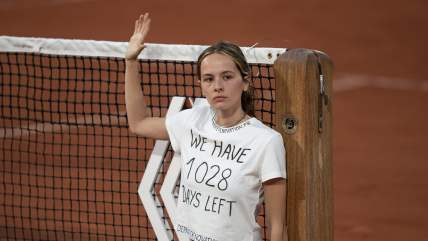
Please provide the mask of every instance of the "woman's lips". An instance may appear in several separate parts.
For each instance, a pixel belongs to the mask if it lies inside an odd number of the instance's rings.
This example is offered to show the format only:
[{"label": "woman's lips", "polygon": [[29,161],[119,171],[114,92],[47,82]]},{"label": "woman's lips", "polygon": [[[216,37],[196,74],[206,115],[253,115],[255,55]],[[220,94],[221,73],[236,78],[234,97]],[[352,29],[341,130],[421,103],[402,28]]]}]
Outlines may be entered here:
[{"label": "woman's lips", "polygon": [[213,101],[216,102],[221,102],[225,100],[227,98],[224,96],[217,96],[213,98]]}]

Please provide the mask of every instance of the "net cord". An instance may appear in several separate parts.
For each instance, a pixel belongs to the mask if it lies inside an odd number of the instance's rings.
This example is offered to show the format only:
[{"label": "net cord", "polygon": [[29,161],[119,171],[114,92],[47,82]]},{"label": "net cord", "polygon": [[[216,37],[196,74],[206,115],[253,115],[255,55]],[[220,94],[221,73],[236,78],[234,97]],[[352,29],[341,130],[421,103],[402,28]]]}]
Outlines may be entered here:
[{"label": "net cord", "polygon": [[[127,42],[120,42],[106,41],[65,39],[24,37],[4,36],[0,36],[0,52],[21,52],[58,55],[89,56],[114,57],[123,58],[127,47]],[[139,59],[167,60],[178,61],[196,61],[200,53],[209,46],[205,45],[164,44],[163,44],[147,43],[144,51],[139,55]],[[273,64],[277,57],[286,51],[286,48],[267,48],[241,47],[249,63]]]}]

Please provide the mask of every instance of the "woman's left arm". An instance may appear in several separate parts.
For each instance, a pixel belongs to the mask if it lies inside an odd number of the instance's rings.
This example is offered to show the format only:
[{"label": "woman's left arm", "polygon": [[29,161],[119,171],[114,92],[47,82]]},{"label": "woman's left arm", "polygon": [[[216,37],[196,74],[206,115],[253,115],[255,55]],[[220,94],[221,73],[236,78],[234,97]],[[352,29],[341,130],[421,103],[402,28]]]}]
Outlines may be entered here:
[{"label": "woman's left arm", "polygon": [[286,179],[273,179],[263,183],[264,189],[265,205],[267,213],[267,218],[270,236],[270,241],[288,241],[287,227],[286,220],[286,191],[287,185]]}]

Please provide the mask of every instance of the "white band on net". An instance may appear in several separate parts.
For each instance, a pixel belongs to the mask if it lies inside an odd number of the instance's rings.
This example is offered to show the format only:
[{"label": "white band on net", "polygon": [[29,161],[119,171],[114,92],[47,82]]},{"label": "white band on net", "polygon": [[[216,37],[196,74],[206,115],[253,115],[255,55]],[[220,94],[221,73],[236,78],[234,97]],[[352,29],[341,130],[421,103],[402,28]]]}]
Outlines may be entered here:
[{"label": "white band on net", "polygon": [[[46,54],[61,55],[86,56],[115,57],[123,58],[127,47],[127,42],[100,41],[90,40],[78,40],[64,39],[42,38],[16,37],[9,36],[0,36],[0,52],[25,52]],[[200,53],[209,46],[203,45],[190,45],[168,44],[157,44],[147,43],[146,47],[138,59],[168,60],[177,61],[196,61]],[[249,63],[273,64],[277,57],[287,50],[284,48],[265,48],[241,47]]]}]

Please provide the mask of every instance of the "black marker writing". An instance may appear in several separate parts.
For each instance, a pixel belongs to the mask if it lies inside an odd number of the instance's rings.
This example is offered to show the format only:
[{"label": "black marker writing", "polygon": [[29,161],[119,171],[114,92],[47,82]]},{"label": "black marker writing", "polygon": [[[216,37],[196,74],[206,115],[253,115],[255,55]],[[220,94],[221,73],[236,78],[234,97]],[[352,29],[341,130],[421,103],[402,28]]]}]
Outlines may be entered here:
[{"label": "black marker writing", "polygon": [[246,156],[248,151],[252,150],[248,148],[236,147],[237,146],[230,144],[225,144],[224,146],[222,141],[214,141],[214,144],[212,149],[211,156],[217,155],[216,156],[218,157],[225,158],[228,160],[235,160],[239,163],[244,163],[241,161],[240,160],[242,156]]},{"label": "black marker writing", "polygon": [[191,134],[191,147],[198,149],[198,147],[200,151],[206,151],[202,148],[204,148],[204,146],[207,142],[207,138],[205,137],[203,137],[198,134],[194,136],[192,129],[190,130]]},{"label": "black marker writing", "polygon": [[208,212],[208,211],[213,212],[219,214],[222,212],[228,211],[229,216],[233,215],[232,214],[232,207],[235,202],[236,204],[236,201],[232,201],[222,198],[208,195],[205,205],[204,210]]},{"label": "black marker writing", "polygon": [[202,194],[200,192],[194,191],[188,188],[185,187],[187,186],[182,185],[183,190],[182,191],[183,195],[182,200],[182,202],[188,204],[188,205],[192,205],[197,208],[200,204],[200,198]]},{"label": "black marker writing", "polygon": [[[188,171],[186,177],[188,179],[192,179],[192,175],[194,181],[199,184],[204,182],[208,186],[212,187],[216,187],[222,191],[226,191],[229,185],[228,180],[232,174],[232,170],[229,168],[221,169],[219,165],[211,165],[204,161],[198,164],[195,164],[195,159],[194,157],[185,163],[189,166]],[[217,176],[221,176],[218,179]],[[194,172],[191,171],[194,170]]]}]

